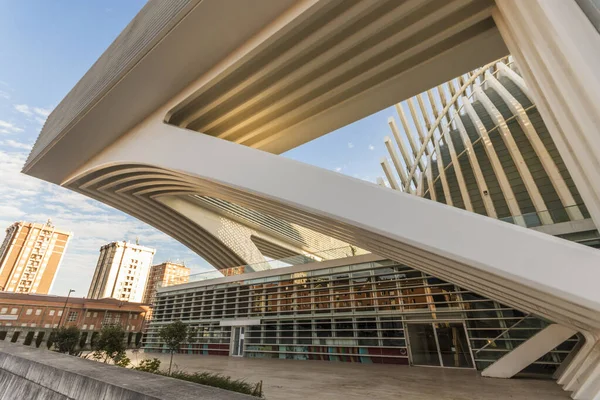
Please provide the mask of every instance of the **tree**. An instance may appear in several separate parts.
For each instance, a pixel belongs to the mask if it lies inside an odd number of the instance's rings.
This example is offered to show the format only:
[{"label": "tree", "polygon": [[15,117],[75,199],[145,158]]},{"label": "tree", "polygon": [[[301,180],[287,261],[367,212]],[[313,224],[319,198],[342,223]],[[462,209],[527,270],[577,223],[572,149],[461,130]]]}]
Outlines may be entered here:
[{"label": "tree", "polygon": [[77,345],[79,341],[80,334],[80,330],[75,326],[70,326],[68,327],[62,327],[55,329],[52,333],[52,337],[55,351],[62,353],[67,353],[71,355],[77,355],[78,351],[75,350]]},{"label": "tree", "polygon": [[106,364],[110,358],[116,365],[124,366],[130,362],[126,356],[126,346],[124,342],[125,332],[121,326],[117,325],[109,325],[102,328],[99,336],[93,346],[94,351],[93,358],[98,360],[102,360]]},{"label": "tree", "polygon": [[173,355],[175,351],[179,350],[180,346],[190,340],[195,334],[195,330],[191,328],[188,329],[187,325],[180,321],[176,321],[172,323],[164,326],[160,329],[159,334],[160,337],[170,351],[170,360],[168,374],[171,375]]}]

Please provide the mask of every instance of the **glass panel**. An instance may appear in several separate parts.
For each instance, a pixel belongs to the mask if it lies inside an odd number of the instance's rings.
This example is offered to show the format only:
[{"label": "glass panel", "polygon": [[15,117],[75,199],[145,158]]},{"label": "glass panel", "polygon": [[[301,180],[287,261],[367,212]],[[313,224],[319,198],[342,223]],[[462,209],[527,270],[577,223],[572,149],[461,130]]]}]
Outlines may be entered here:
[{"label": "glass panel", "polygon": [[433,324],[417,324],[409,323],[407,326],[409,336],[411,352],[413,360],[413,364],[418,365],[440,366],[440,361],[433,328]]},{"label": "glass panel", "polygon": [[233,348],[232,355],[236,356],[239,355],[239,351],[240,333],[240,328],[235,327],[234,329]]},{"label": "glass panel", "polygon": [[435,326],[437,334],[440,351],[444,367],[455,367],[472,368],[473,366],[470,352],[467,341],[465,330],[462,323],[436,323]]}]

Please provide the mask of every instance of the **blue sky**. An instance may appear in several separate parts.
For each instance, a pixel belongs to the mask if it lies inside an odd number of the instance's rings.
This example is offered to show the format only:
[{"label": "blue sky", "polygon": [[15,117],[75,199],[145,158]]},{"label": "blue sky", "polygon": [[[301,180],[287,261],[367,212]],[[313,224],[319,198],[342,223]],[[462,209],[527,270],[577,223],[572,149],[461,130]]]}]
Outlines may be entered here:
[{"label": "blue sky", "polygon": [[[21,167],[47,116],[84,74],[146,2],[141,0],[98,1],[0,0],[0,230],[17,221],[43,222],[50,217],[56,226],[74,233],[51,294],[65,294],[69,288],[75,289],[78,296],[85,296],[94,271],[100,246],[111,241],[140,239],[140,244],[157,248],[155,262],[182,260],[195,272],[213,269],[206,262],[176,241],[147,225],[105,205],[62,188],[20,174]],[[382,175],[378,160],[385,154],[383,138],[390,134],[386,119],[395,112],[390,108],[288,152],[285,156],[361,179],[372,181]]]}]

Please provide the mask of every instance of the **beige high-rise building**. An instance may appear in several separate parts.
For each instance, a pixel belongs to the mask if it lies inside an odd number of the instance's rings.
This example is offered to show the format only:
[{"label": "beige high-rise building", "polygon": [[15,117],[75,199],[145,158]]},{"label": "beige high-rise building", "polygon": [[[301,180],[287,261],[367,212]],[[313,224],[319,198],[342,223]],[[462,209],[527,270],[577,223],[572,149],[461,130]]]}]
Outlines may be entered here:
[{"label": "beige high-rise building", "polygon": [[153,257],[157,250],[151,248],[123,241],[110,243],[101,247],[98,262],[88,294],[88,298],[96,299],[103,298],[114,298],[122,301],[133,302],[142,302],[145,287]]},{"label": "beige high-rise building", "polygon": [[152,304],[158,287],[161,286],[169,286],[182,283],[186,283],[189,281],[190,269],[181,264],[168,262],[165,262],[160,264],[152,266],[150,270],[149,278],[147,283],[143,300],[143,303]]},{"label": "beige high-rise building", "polygon": [[25,222],[16,222],[7,228],[5,238],[0,247],[0,290],[11,292],[47,294],[51,289],[68,243],[72,233],[56,229],[49,220],[45,224]]}]

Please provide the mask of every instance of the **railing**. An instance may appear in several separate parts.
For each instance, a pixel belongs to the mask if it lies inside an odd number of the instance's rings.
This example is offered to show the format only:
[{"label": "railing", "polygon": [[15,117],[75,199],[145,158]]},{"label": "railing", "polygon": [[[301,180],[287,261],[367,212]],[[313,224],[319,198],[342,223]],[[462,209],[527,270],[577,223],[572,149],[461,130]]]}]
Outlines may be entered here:
[{"label": "railing", "polygon": [[530,314],[529,313],[512,325],[497,336],[491,340],[489,340],[487,344],[482,347],[475,352],[475,355],[482,351],[493,344],[494,343],[512,329],[514,328],[530,316]]},{"label": "railing", "polygon": [[558,223],[571,221],[569,214],[570,209],[580,211],[585,210],[584,204],[579,204],[550,210],[546,210],[535,212],[526,213],[518,216],[511,216],[499,218],[499,220],[530,228],[544,225],[543,221],[545,217],[550,216],[554,223]]},{"label": "railing", "polygon": [[272,260],[228,268],[227,269],[215,270],[194,274],[176,279],[172,280],[166,284],[161,282],[156,286],[164,287],[225,277],[228,276],[234,276],[254,272],[281,268],[291,266],[344,258],[358,255],[359,249],[353,246],[346,246],[335,248],[312,253],[300,254],[280,259]]}]

